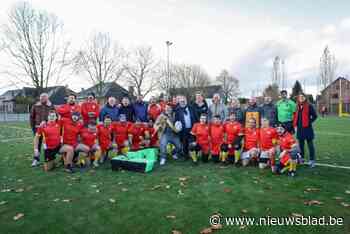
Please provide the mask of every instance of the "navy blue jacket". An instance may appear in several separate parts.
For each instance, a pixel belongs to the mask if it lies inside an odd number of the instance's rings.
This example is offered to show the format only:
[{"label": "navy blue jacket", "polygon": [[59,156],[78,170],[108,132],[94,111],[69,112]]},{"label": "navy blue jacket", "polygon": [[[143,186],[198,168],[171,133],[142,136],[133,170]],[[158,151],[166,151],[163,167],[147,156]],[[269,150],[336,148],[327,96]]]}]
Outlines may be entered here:
[{"label": "navy blue jacket", "polygon": [[135,102],[133,105],[134,113],[135,115],[135,119],[139,119],[142,122],[146,122],[148,121],[147,110],[148,106],[147,105],[145,102]]},{"label": "navy blue jacket", "polygon": [[108,104],[104,105],[100,112],[99,119],[99,120],[103,122],[106,115],[109,115],[111,117],[112,121],[118,121],[119,117],[119,108],[116,106],[113,107]]}]

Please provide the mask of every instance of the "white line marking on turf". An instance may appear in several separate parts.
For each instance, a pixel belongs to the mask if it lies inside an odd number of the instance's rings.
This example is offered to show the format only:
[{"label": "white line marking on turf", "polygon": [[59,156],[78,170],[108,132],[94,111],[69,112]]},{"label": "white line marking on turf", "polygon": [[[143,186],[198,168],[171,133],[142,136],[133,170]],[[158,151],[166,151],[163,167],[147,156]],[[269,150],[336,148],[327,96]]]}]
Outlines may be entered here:
[{"label": "white line marking on turf", "polygon": [[5,143],[8,142],[22,140],[33,139],[33,137],[24,137],[22,138],[13,138],[0,140],[1,143]]},{"label": "white line marking on turf", "polygon": [[333,136],[331,135],[338,136],[350,136],[350,132],[349,134],[345,133],[331,132],[316,131],[315,133],[316,135],[318,134],[322,135],[326,135]]},{"label": "white line marking on turf", "polygon": [[316,163],[317,166],[329,167],[334,168],[349,169],[350,169],[350,167],[348,166],[341,166],[329,164],[320,163]]},{"label": "white line marking on turf", "polygon": [[20,130],[33,131],[31,129],[19,127],[11,126],[0,126],[1,127],[5,128],[14,129]]}]

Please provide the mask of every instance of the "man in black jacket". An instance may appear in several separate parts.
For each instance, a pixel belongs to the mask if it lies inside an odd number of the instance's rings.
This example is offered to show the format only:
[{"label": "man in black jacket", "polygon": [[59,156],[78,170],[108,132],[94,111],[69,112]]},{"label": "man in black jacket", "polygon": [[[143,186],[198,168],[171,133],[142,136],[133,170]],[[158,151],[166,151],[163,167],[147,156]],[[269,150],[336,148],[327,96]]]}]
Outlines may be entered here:
[{"label": "man in black jacket", "polygon": [[201,115],[204,114],[208,115],[208,110],[209,112],[208,105],[205,100],[203,96],[200,92],[197,92],[195,97],[195,101],[192,106],[193,111],[194,115],[194,123],[195,123],[199,122],[200,118]]},{"label": "man in black jacket", "polygon": [[128,122],[134,122],[135,120],[135,112],[133,107],[130,103],[130,101],[128,97],[124,97],[122,98],[121,107],[119,109],[119,115],[122,114],[124,114],[126,117]]}]

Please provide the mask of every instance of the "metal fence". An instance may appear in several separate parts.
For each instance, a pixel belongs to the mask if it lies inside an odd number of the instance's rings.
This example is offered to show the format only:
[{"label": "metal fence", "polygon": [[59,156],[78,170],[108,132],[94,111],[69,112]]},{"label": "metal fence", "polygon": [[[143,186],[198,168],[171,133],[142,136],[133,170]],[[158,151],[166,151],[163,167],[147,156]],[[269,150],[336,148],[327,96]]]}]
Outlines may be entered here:
[{"label": "metal fence", "polygon": [[0,113],[0,122],[28,122],[29,120],[29,113],[8,113],[4,112],[6,113]]}]

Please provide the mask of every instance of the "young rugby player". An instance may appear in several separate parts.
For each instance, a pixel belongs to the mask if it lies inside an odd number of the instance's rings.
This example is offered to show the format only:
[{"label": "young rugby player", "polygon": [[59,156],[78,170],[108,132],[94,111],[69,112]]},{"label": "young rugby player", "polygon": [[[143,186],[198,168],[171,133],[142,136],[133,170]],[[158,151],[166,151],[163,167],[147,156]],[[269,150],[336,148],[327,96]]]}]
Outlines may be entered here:
[{"label": "young rugby player", "polygon": [[275,172],[275,164],[276,146],[278,138],[278,135],[276,129],[270,126],[270,123],[268,119],[264,118],[262,120],[262,127],[260,130],[260,145],[261,151],[259,159],[259,168],[263,169],[267,167],[268,163],[269,162],[271,166],[272,172]]},{"label": "young rugby player", "polygon": [[223,153],[224,157],[223,156],[223,161],[226,161],[226,154],[227,156],[227,162],[232,163],[238,163],[239,159],[240,159],[241,143],[243,136],[243,129],[241,123],[240,124],[237,120],[236,122],[236,116],[235,112],[231,112],[229,115],[229,120],[224,123],[225,143],[222,148],[225,152]]},{"label": "young rugby player", "polygon": [[286,170],[288,170],[288,175],[294,177],[296,174],[297,161],[299,156],[300,156],[300,150],[298,145],[293,135],[287,131],[283,125],[279,125],[277,128],[277,132],[279,137],[279,140],[278,140],[281,152],[278,157],[279,161],[277,171],[278,173],[282,173]]},{"label": "young rugby player", "polygon": [[131,144],[131,150],[134,151],[138,150],[144,147],[144,143],[145,127],[143,123],[138,119],[137,119],[135,123],[131,124],[128,130],[129,141]]},{"label": "young rugby player", "polygon": [[149,120],[147,124],[145,124],[144,129],[144,135],[145,143],[145,147],[157,147],[158,145],[158,135],[155,129],[154,128],[154,124],[153,120],[149,118]]},{"label": "young rugby player", "polygon": [[131,124],[126,120],[126,115],[122,114],[119,117],[119,121],[117,122],[113,122],[112,125],[112,131],[114,146],[113,148],[116,148],[119,154],[122,153],[122,154],[126,154],[127,153],[129,149],[128,132],[129,129]]},{"label": "young rugby player", "polygon": [[259,151],[260,138],[259,129],[256,128],[256,121],[254,118],[250,118],[247,122],[247,126],[244,130],[244,145],[242,155],[242,165],[244,166],[248,166],[248,165],[251,161],[256,162],[257,162],[259,154],[260,149]]},{"label": "young rugby player", "polygon": [[103,123],[99,123],[97,126],[97,136],[99,144],[101,150],[101,154],[100,163],[104,163],[104,162],[108,157],[108,153],[109,151],[112,147],[112,120],[110,116],[108,115],[106,115],[104,119]]},{"label": "young rugby player", "polygon": [[39,140],[41,136],[43,140],[43,145],[45,158],[44,169],[46,171],[48,171],[54,168],[54,162],[56,154],[58,154],[61,146],[60,126],[57,122],[57,117],[56,112],[53,110],[49,112],[48,118],[48,122],[39,127],[34,138],[34,155],[38,158],[40,154],[39,147]]},{"label": "young rugby player", "polygon": [[209,126],[207,122],[207,115],[205,114],[201,114],[200,116],[199,123],[195,123],[193,127],[192,126],[191,134],[195,137],[195,141],[189,144],[189,152],[192,159],[194,163],[197,163],[198,157],[198,153],[201,152],[202,163],[203,161],[204,163],[208,162],[208,160],[210,148],[209,131]]},{"label": "young rugby player", "polygon": [[82,129],[80,135],[80,143],[77,147],[76,149],[84,159],[83,164],[86,164],[88,167],[93,159],[93,163],[94,167],[98,167],[99,165],[99,160],[101,156],[101,150],[99,144],[98,146],[97,133],[97,129],[95,124],[91,123],[88,126]]},{"label": "young rugby player", "polygon": [[210,134],[210,138],[211,142],[210,141],[211,147],[210,145],[211,150],[211,154],[212,160],[216,163],[220,162],[220,158],[221,146],[223,144],[224,138],[224,128],[222,124],[221,123],[220,116],[218,115],[214,115],[213,118],[212,122],[210,124],[209,130]]},{"label": "young rugby player", "polygon": [[62,146],[60,149],[60,153],[65,155],[64,156],[64,163],[66,171],[70,173],[73,173],[73,159],[76,148],[78,145],[78,137],[80,133],[83,126],[81,122],[79,121],[80,117],[80,113],[76,112],[72,112],[71,120],[65,119],[59,121],[60,123],[62,135]]}]

